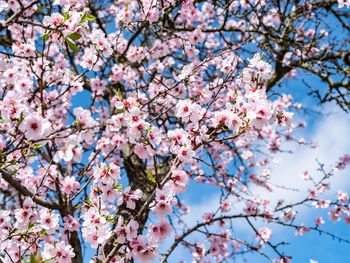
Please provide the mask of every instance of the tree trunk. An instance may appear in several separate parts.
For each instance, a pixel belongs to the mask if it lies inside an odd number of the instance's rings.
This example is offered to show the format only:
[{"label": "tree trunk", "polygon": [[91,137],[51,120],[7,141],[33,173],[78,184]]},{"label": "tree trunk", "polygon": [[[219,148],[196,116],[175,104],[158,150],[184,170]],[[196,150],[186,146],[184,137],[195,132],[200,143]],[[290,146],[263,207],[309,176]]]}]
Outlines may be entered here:
[{"label": "tree trunk", "polygon": [[[130,186],[132,190],[140,189],[143,193],[142,198],[136,202],[136,205],[134,211],[126,207],[126,204],[121,205],[118,210],[117,214],[122,216],[127,221],[132,218],[138,222],[139,226],[139,233],[140,235],[147,221],[149,213],[149,209],[145,210],[137,219],[135,216],[141,209],[144,204],[149,198],[156,187],[155,183],[148,179],[146,172],[146,168],[141,159],[135,154],[133,152],[129,144],[124,151],[122,155],[124,163],[124,168],[127,174],[129,181]],[[105,246],[104,251],[105,255],[109,254],[115,245],[114,242],[116,237],[112,236]],[[155,179],[158,181],[162,180],[169,170],[168,164],[162,167],[163,168],[158,169],[158,178]]]}]

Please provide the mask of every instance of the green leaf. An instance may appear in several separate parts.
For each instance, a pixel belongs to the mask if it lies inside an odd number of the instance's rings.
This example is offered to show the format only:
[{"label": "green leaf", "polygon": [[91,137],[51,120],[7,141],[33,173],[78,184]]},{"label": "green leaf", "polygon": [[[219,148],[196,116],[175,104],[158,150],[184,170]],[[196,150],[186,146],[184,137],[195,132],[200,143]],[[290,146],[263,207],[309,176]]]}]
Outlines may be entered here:
[{"label": "green leaf", "polygon": [[227,132],[233,132],[226,126],[224,126],[223,129]]},{"label": "green leaf", "polygon": [[115,186],[114,184],[114,189],[117,189],[118,190],[122,188],[122,185],[120,184],[116,184]]},{"label": "green leaf", "polygon": [[29,260],[24,261],[27,263],[49,263],[50,261],[50,259],[46,260],[43,260],[40,254],[31,254]]},{"label": "green leaf", "polygon": [[40,263],[40,258],[37,256],[33,254],[31,254],[30,257],[30,261],[28,262],[33,263]]},{"label": "green leaf", "polygon": [[9,163],[11,165],[13,165],[17,164],[17,161],[15,160],[10,160]]},{"label": "green leaf", "polygon": [[71,16],[70,15],[70,14],[66,12],[61,15],[64,17],[64,21],[68,20]]},{"label": "green leaf", "polygon": [[25,113],[21,112],[18,122],[18,126],[23,122],[24,118],[24,114]]},{"label": "green leaf", "polygon": [[118,98],[119,99],[123,99],[123,96],[120,90],[116,89],[113,89],[113,91]]},{"label": "green leaf", "polygon": [[91,206],[93,205],[93,202],[91,200],[87,199],[83,201]]},{"label": "green leaf", "polygon": [[151,171],[150,170],[146,170],[146,175],[148,180],[154,183],[156,183],[155,177]]},{"label": "green leaf", "polygon": [[112,215],[108,215],[107,217],[106,215],[106,220],[112,223],[116,221],[115,220],[116,216]]},{"label": "green leaf", "polygon": [[70,50],[74,52],[75,53],[79,52],[79,49],[77,45],[76,45],[71,41],[67,38],[65,38],[67,44]]},{"label": "green leaf", "polygon": [[43,11],[44,7],[45,6],[38,6],[35,12],[37,14],[39,14]]},{"label": "green leaf", "polygon": [[75,32],[67,36],[69,38],[75,41],[80,39],[81,37],[82,36],[78,33]]},{"label": "green leaf", "polygon": [[163,169],[166,165],[163,163],[161,163],[157,165],[157,169]]},{"label": "green leaf", "polygon": [[42,38],[46,41],[48,41],[49,37],[49,34],[45,33],[47,34],[42,34],[41,37]]},{"label": "green leaf", "polygon": [[86,13],[84,13],[80,22],[80,24],[82,24],[86,22],[93,21],[97,18],[96,17],[90,14]]},{"label": "green leaf", "polygon": [[34,150],[36,150],[46,145],[44,144],[35,144],[33,147]]}]

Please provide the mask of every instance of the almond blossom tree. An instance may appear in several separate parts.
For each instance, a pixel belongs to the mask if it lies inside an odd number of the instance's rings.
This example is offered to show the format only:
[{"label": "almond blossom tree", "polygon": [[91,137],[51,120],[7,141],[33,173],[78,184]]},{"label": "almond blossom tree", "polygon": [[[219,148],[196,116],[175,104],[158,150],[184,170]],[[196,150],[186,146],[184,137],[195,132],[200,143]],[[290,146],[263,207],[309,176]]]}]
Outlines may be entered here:
[{"label": "almond blossom tree", "polygon": [[[272,262],[291,262],[292,257],[283,253],[284,241],[273,240],[272,223],[293,229],[300,235],[312,231],[327,235],[345,242],[350,242],[321,229],[326,219],[318,216],[312,225],[296,224],[297,208],[305,205],[329,210],[329,220],[350,222],[349,196],[340,189],[331,201],[322,196],[330,187],[330,179],[337,170],[346,168],[350,160],[346,154],[329,171],[320,163],[319,178],[304,172],[304,178],[311,186],[304,199],[289,203],[279,202],[275,205],[255,194],[253,188],[259,187],[273,191],[276,186],[270,182],[268,168],[274,154],[282,151],[283,142],[291,141],[313,147],[313,143],[295,140],[293,131],[306,125],[293,119],[300,106],[290,95],[277,93],[286,80],[306,71],[320,78],[326,85],[319,87],[304,83],[321,103],[334,101],[345,110],[349,109],[350,50],[349,45],[349,0],[304,1],[222,0],[203,1],[179,0],[8,0],[0,2],[0,190],[0,262],[127,262],[140,261],[171,262],[172,253],[180,246],[191,253],[194,262],[224,262],[253,251]],[[190,225],[182,218],[190,211],[181,194],[190,191],[193,182],[215,186],[222,198],[215,212],[208,211],[196,225]],[[236,236],[233,230],[233,221],[242,219],[252,232],[245,238]],[[82,250],[86,247],[93,251],[93,258],[85,258]],[[194,242],[190,237],[198,234],[205,238]],[[257,220],[264,223],[262,227],[256,224]],[[171,244],[163,242],[168,238],[172,240]]]}]

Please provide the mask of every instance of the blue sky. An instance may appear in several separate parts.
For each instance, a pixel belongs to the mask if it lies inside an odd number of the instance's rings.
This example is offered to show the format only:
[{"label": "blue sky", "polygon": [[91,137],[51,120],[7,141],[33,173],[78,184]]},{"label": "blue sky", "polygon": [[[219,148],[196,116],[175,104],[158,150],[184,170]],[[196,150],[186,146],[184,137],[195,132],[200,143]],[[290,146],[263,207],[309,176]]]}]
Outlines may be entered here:
[{"label": "blue sky", "polygon": [[[273,166],[273,175],[277,182],[282,182],[286,184],[293,183],[299,186],[304,183],[300,179],[302,171],[308,169],[312,172],[317,170],[316,158],[330,167],[342,154],[350,153],[350,141],[348,137],[350,130],[350,117],[334,105],[317,106],[318,101],[307,94],[310,90],[299,80],[303,78],[316,87],[324,87],[325,84],[315,77],[299,72],[296,80],[290,80],[283,84],[281,88],[275,90],[281,93],[291,94],[296,102],[301,102],[306,108],[318,111],[323,114],[304,114],[296,117],[307,122],[308,127],[297,132],[298,137],[320,143],[320,147],[312,150],[306,147],[298,147],[291,145],[283,148],[294,150],[294,155],[281,155],[282,162]],[[295,236],[293,229],[287,230],[273,227],[273,241],[287,241],[291,244],[284,247],[284,253],[293,256],[293,262],[307,262],[311,259],[316,260],[320,263],[334,262],[339,263],[350,263],[349,244],[340,243],[327,236],[320,236],[316,233],[309,233],[301,237]],[[216,209],[218,205],[218,188],[192,182],[189,186],[187,192],[181,195],[186,203],[191,206],[191,211],[186,218],[193,226],[211,204]],[[333,223],[326,220],[326,224],[323,229],[350,240],[350,227],[342,223]],[[347,171],[338,174],[334,181],[333,195],[339,189],[350,190],[350,177]],[[191,257],[188,251],[179,246],[175,251],[173,256],[168,259],[170,263],[182,261],[191,262]],[[319,215],[322,211],[318,210],[311,212],[302,210],[300,214],[301,221],[312,225],[312,221],[315,215]],[[245,257],[238,257],[234,262],[243,262],[246,258],[249,262],[260,263],[268,261],[257,254],[250,254]],[[253,236],[241,222],[238,222],[238,235],[246,236],[247,240]],[[92,255],[92,251],[87,244],[84,250],[85,262],[88,262]],[[75,99],[78,104],[85,103],[89,100],[84,100],[85,96],[80,94]],[[170,247],[171,238],[162,246],[162,250]],[[289,193],[291,201],[301,196]],[[275,199],[286,193],[277,193],[271,198]],[[327,214],[323,213],[324,218],[327,219]],[[263,195],[268,193],[260,193]]]},{"label": "blue sky", "polygon": [[[287,145],[283,148],[292,150],[294,154],[280,154],[281,162],[273,166],[272,180],[277,184],[288,185],[306,190],[308,186],[301,178],[303,170],[308,170],[317,177],[317,159],[329,167],[335,163],[342,154],[350,153],[350,141],[348,137],[350,129],[350,116],[340,110],[337,106],[330,104],[319,107],[316,100],[306,95],[308,90],[300,81],[291,80],[282,87],[281,92],[292,94],[295,102],[301,102],[306,107],[319,111],[323,114],[300,115],[296,118],[305,120],[308,124],[307,128],[298,131],[295,136],[319,143],[319,147],[315,149],[298,146],[294,144]],[[273,241],[286,241],[291,244],[283,248],[284,254],[293,256],[293,262],[307,262],[311,259],[316,260],[320,263],[334,262],[339,263],[350,263],[349,251],[350,245],[345,243],[340,243],[327,236],[321,236],[317,233],[309,233],[300,237],[295,235],[295,230],[262,224],[261,225],[273,228]],[[219,193],[217,188],[210,186],[192,182],[188,187],[188,191],[181,196],[191,208],[191,212],[185,218],[186,222],[191,226],[201,219],[202,214],[212,206],[214,210],[218,207]],[[340,223],[333,223],[328,220],[326,211],[314,209],[304,209],[299,211],[298,220],[312,226],[312,219],[317,215],[322,215],[327,220],[323,229],[350,240],[350,226]],[[333,186],[329,196],[334,198],[335,192],[339,189],[346,191],[350,191],[350,182],[349,169],[337,174],[331,182]],[[287,200],[298,200],[305,195],[294,192],[278,191],[272,194],[256,189],[257,193],[261,196],[270,198],[275,201],[283,196]],[[181,259],[191,263],[191,258],[188,251],[179,246],[169,259],[170,263],[177,262]],[[251,241],[253,235],[244,222],[237,221],[236,234]],[[245,258],[249,262],[260,263],[268,262],[266,259],[256,254],[250,254],[243,257],[239,257],[233,262],[243,262]],[[297,79],[304,77],[318,86],[323,85],[320,81],[301,73]],[[86,263],[92,257],[92,251],[87,244],[84,253]],[[169,248],[172,240],[170,237],[162,246],[162,250]],[[204,237],[194,236],[199,242]]]},{"label": "blue sky", "polygon": [[[324,87],[323,83],[315,77],[299,72],[298,80],[290,80],[283,84],[281,89],[275,89],[280,93],[292,94],[295,102],[300,102],[307,108],[319,111],[323,114],[304,114],[296,117],[307,122],[307,128],[297,132],[297,136],[319,143],[319,147],[312,150],[306,147],[298,147],[294,145],[289,145],[282,148],[294,150],[294,155],[284,154],[279,156],[282,160],[280,164],[273,165],[273,171],[272,176],[276,182],[286,185],[290,184],[303,188],[307,187],[300,178],[303,171],[309,169],[311,173],[316,171],[317,167],[316,158],[330,167],[343,153],[350,153],[350,141],[347,136],[350,131],[350,116],[341,111],[336,105],[317,106],[318,101],[307,94],[310,90],[299,80],[303,78],[316,87]],[[350,245],[332,240],[332,238],[314,233],[309,233],[301,237],[297,237],[292,229],[287,230],[273,226],[273,241],[287,241],[291,244],[284,247],[285,254],[293,256],[293,262],[307,262],[311,259],[318,260],[319,263],[333,262],[340,263],[350,263],[350,257],[349,253]],[[207,211],[210,206],[217,208],[218,204],[218,188],[192,182],[188,187],[188,191],[181,196],[191,208],[191,212],[185,217],[189,225],[194,225],[196,221],[201,219],[202,214]],[[327,224],[322,228],[350,240],[350,227],[342,223],[333,223],[326,220]],[[338,174],[334,179],[333,195],[339,189],[350,190],[350,177],[347,170]],[[177,262],[181,259],[191,262],[191,258],[188,251],[179,246],[172,257],[170,257],[169,262]],[[311,212],[302,210],[299,215],[301,222],[311,223],[315,215],[319,215],[322,211],[318,210]],[[238,257],[235,262],[243,262],[245,258],[249,262],[262,263],[267,262],[267,260],[255,254],[251,254],[244,257]],[[250,240],[252,234],[242,222],[237,222],[238,234]],[[88,107],[88,95],[82,93],[74,98],[75,102],[83,107]],[[84,253],[86,263],[91,257],[93,252],[87,244]],[[288,199],[293,200],[300,198],[297,193],[287,193]],[[277,192],[270,197],[275,200],[283,195],[285,197],[285,192]],[[170,246],[171,238],[162,247],[166,249]],[[260,194],[265,197],[268,193],[261,192]],[[328,216],[323,212],[325,220]]]},{"label": "blue sky", "polygon": [[[299,81],[291,80],[283,86],[280,92],[292,94],[296,102],[302,102],[305,107],[315,109],[324,113],[332,113],[326,116],[314,114],[298,116],[308,123],[307,128],[298,132],[298,136],[320,143],[319,148],[313,150],[303,147],[289,146],[295,153],[291,155],[281,154],[282,162],[273,166],[273,178],[278,182],[284,181],[288,184],[301,184],[300,175],[306,168],[313,172],[316,168],[316,158],[330,167],[343,153],[350,153],[350,115],[346,114],[333,105],[329,104],[325,107],[314,107],[318,102],[307,95],[308,90],[306,86]],[[340,263],[350,263],[350,245],[338,242],[327,236],[320,236],[316,233],[309,233],[301,237],[296,237],[293,230],[286,230],[274,228],[273,240],[284,240],[292,243],[283,250],[289,255],[293,255],[294,262],[307,262],[311,259],[317,260],[321,263],[335,262]],[[192,182],[183,197],[192,210],[186,218],[192,224],[201,219],[202,212],[212,205],[217,207],[218,193],[217,188]],[[325,230],[350,240],[350,227],[342,223],[335,224],[326,220]],[[350,181],[349,170],[338,173],[334,179],[334,187],[331,193],[339,189],[350,190]],[[177,262],[180,258],[191,262],[189,253],[180,247],[178,248],[168,262]],[[314,216],[323,212],[319,210],[308,212],[303,210],[300,217],[303,222],[311,222]],[[74,98],[74,103],[86,108],[89,102],[87,94],[82,93]],[[250,235],[242,222],[237,221],[237,232],[241,235],[246,235],[249,241]],[[247,255],[248,262],[262,263],[267,262],[264,258],[254,255]],[[316,86],[324,86],[319,80],[301,73],[298,78],[305,77]],[[88,262],[93,252],[87,244],[84,250],[84,261]],[[289,193],[289,199],[298,198],[297,193]],[[238,257],[236,262],[243,262],[243,258]],[[276,198],[280,195],[277,193],[270,198]],[[165,243],[163,247],[168,248],[169,243]],[[261,195],[268,194],[261,191]],[[328,216],[324,212],[324,219]]]},{"label": "blue sky", "polygon": [[[306,129],[299,130],[296,134],[298,138],[304,138],[318,143],[319,147],[315,149],[293,145],[287,145],[283,148],[292,150],[295,154],[280,154],[281,163],[273,165],[272,180],[281,185],[289,185],[306,190],[309,186],[301,179],[301,175],[304,170],[309,170],[311,174],[317,176],[317,164],[316,159],[325,164],[328,168],[335,163],[342,154],[350,153],[350,141],[348,135],[350,131],[350,116],[343,112],[336,105],[317,106],[318,102],[314,99],[307,95],[308,90],[300,81],[291,80],[281,88],[281,92],[292,94],[296,102],[301,102],[305,107],[319,111],[323,114],[302,115],[297,118],[307,121],[308,125]],[[320,263],[326,263],[330,262],[345,263],[350,262],[350,257],[349,253],[350,245],[336,241],[328,236],[321,236],[317,233],[309,233],[300,237],[295,235],[295,230],[278,227],[273,227],[273,241],[286,241],[291,243],[284,248],[285,255],[293,255],[293,262],[307,262],[311,259],[316,260]],[[217,208],[219,196],[217,190],[213,187],[192,183],[188,189],[190,189],[184,196],[187,202],[192,205],[192,211],[187,218],[193,225],[209,207]],[[311,209],[304,209],[299,211],[298,220],[312,226],[312,219],[317,215],[322,215],[326,222],[322,229],[333,233],[346,239],[350,239],[350,226],[343,223],[335,223],[328,221],[326,210]],[[331,181],[333,186],[328,196],[334,198],[336,191],[340,189],[346,191],[350,190],[350,181],[349,170],[338,172]],[[289,200],[297,200],[305,195],[295,192],[278,191],[272,194],[256,189],[262,197],[268,197],[274,200],[282,198]],[[237,222],[237,232],[248,239],[253,235],[242,222]],[[189,255],[180,248],[174,254],[175,256],[168,262],[177,262],[181,258],[186,259]],[[252,254],[245,257],[249,262],[268,262],[264,257]],[[300,72],[298,79],[305,78],[319,88],[323,83]],[[238,257],[236,262],[244,262],[244,257]]]}]

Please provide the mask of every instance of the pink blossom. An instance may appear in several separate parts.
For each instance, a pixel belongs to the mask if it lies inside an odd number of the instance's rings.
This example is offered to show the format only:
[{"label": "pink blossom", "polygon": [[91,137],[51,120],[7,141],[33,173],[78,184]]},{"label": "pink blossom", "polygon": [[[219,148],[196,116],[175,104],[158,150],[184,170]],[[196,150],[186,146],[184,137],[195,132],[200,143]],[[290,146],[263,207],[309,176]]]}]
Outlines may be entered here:
[{"label": "pink blossom", "polygon": [[300,236],[304,235],[304,234],[309,232],[310,230],[310,229],[302,224],[302,225],[297,228],[296,234]]},{"label": "pink blossom", "polygon": [[205,213],[202,217],[203,222],[208,223],[209,223],[213,220],[214,216],[214,214],[210,212],[206,212],[208,213]]},{"label": "pink blossom", "polygon": [[161,190],[157,189],[155,201],[152,203],[152,207],[151,209],[158,217],[162,218],[166,215],[172,212],[172,208],[175,203],[175,200],[172,192],[168,189]]},{"label": "pink blossom", "polygon": [[137,144],[134,148],[134,152],[137,154],[140,159],[146,159],[151,157],[155,155],[155,152],[150,145],[145,146]]},{"label": "pink blossom", "polygon": [[194,149],[193,151],[189,146],[183,146],[178,149],[178,155],[177,155],[179,160],[184,162],[188,162],[189,161],[194,157],[195,153]]},{"label": "pink blossom", "polygon": [[78,183],[73,176],[67,176],[67,178],[66,176],[62,182],[62,191],[66,194],[68,195],[77,192],[80,187],[79,181]]},{"label": "pink blossom", "polygon": [[66,229],[71,232],[78,231],[80,226],[80,224],[78,220],[72,216],[71,215],[67,215],[69,216],[64,217],[64,225],[65,229]]},{"label": "pink blossom", "polygon": [[227,212],[231,210],[231,204],[229,200],[224,200],[221,205],[220,207],[221,207],[222,212]]},{"label": "pink blossom", "polygon": [[333,221],[333,222],[340,221],[340,218],[343,212],[342,210],[338,208],[335,208],[333,209],[328,213],[329,219]]},{"label": "pink blossom", "polygon": [[124,189],[123,198],[124,202],[126,203],[127,207],[131,209],[135,209],[136,203],[142,196],[142,194],[141,190],[137,189],[134,191],[129,187],[128,187]]},{"label": "pink blossom", "polygon": [[185,191],[187,183],[188,183],[188,176],[186,172],[185,171],[177,170],[175,171],[173,171],[172,174],[171,179],[172,177],[173,188],[176,193],[183,192]]},{"label": "pink blossom", "polygon": [[150,243],[149,244],[145,244],[143,237],[139,236],[137,236],[139,237],[131,242],[132,252],[135,258],[143,262],[148,262],[155,258],[157,254],[157,247]]},{"label": "pink blossom", "polygon": [[168,237],[171,231],[171,227],[169,223],[166,221],[164,220],[159,223],[154,225],[151,225],[149,228],[149,233],[152,239],[159,241],[164,239]]},{"label": "pink blossom", "polygon": [[76,117],[77,122],[78,120],[79,125],[80,125],[83,127],[91,127],[95,125],[96,123],[96,122],[91,116],[90,110],[89,112],[88,110],[81,108],[83,107],[78,107],[74,109],[74,114]]},{"label": "pink blossom", "polygon": [[348,0],[338,0],[338,7],[341,8],[345,6],[348,8],[350,7],[350,1]]},{"label": "pink blossom", "polygon": [[64,241],[62,241],[57,244],[45,244],[44,252],[43,253],[43,259],[45,260],[49,259],[54,261],[55,262],[64,263],[68,263],[72,262],[73,258],[74,258],[75,254],[71,245],[67,245]]},{"label": "pink blossom", "polygon": [[292,208],[288,208],[282,213],[281,217],[285,222],[289,222],[293,220],[294,220],[295,216],[296,216],[296,212],[291,209]]},{"label": "pink blossom", "polygon": [[40,214],[40,223],[42,228],[51,233],[55,231],[58,226],[58,222],[59,220],[58,215],[45,209],[43,209]]},{"label": "pink blossom", "polygon": [[36,113],[33,113],[25,117],[19,128],[25,135],[26,138],[30,140],[37,140],[45,138],[50,132],[51,130],[51,126],[50,122],[40,116]]},{"label": "pink blossom", "polygon": [[125,229],[126,236],[127,240],[131,241],[132,240],[137,237],[138,229],[139,229],[139,225],[135,220],[131,219],[127,225]]},{"label": "pink blossom", "polygon": [[90,208],[87,213],[86,213],[82,216],[84,221],[82,225],[83,226],[82,231],[83,238],[94,248],[97,248],[97,246],[104,243],[111,236],[110,225],[110,224],[103,215],[100,215],[98,211],[94,208]]},{"label": "pink blossom", "polygon": [[340,203],[347,203],[349,199],[349,197],[347,193],[345,192],[343,192],[339,190],[337,193],[337,198]]},{"label": "pink blossom", "polygon": [[2,227],[7,225],[10,221],[11,220],[10,216],[10,212],[5,210],[0,210],[0,228],[2,228]]},{"label": "pink blossom", "polygon": [[317,227],[318,226],[319,226],[325,223],[324,219],[320,216],[318,217],[316,217],[314,221]]},{"label": "pink blossom", "polygon": [[331,202],[330,200],[319,200],[313,203],[316,208],[328,208]]},{"label": "pink blossom", "polygon": [[196,243],[194,248],[192,250],[192,255],[194,258],[195,259],[199,261],[200,260],[202,260],[205,255],[206,252],[205,247],[203,243]]},{"label": "pink blossom", "polygon": [[257,238],[261,244],[263,244],[267,242],[267,241],[271,239],[272,233],[272,232],[269,228],[265,227],[261,227],[263,228],[259,228],[257,236]]},{"label": "pink blossom", "polygon": [[[304,118],[314,99],[304,107],[290,95],[282,93],[294,88],[288,84],[291,78],[301,79],[305,70],[326,80],[328,88],[312,85],[319,101],[336,101],[344,110],[348,108],[346,92],[348,69],[347,36],[347,13],[339,8],[350,7],[350,0],[339,0],[335,3],[327,1],[288,1],[280,7],[278,1],[254,0],[223,1],[164,0],[116,1],[60,0],[49,1],[20,0],[0,0],[0,96],[0,214],[0,261],[11,262],[38,260],[63,263],[84,261],[120,263],[124,262],[173,261],[173,253],[180,251],[180,261],[189,250],[193,262],[225,262],[253,250],[270,258],[271,229],[259,226],[261,222],[277,224],[295,229],[299,235],[317,230],[325,221],[320,215],[314,219],[312,228],[299,223],[304,213],[298,206],[327,209],[330,221],[350,223],[349,194],[335,188],[336,195],[330,195],[334,171],[346,169],[350,162],[350,156],[345,154],[331,166],[322,163],[315,172],[302,167],[304,183],[291,187],[289,180],[278,182],[274,169],[284,152],[295,146],[313,149],[317,143],[303,139]],[[236,233],[235,217],[249,217],[255,236],[251,237]],[[291,257],[284,256],[283,247],[273,262],[291,263]],[[79,252],[90,245],[91,259]],[[201,209],[189,207],[201,199],[204,203]],[[198,222],[190,222],[191,213],[200,217]],[[219,202],[209,201],[212,190]],[[287,193],[295,188],[299,191],[297,195]],[[305,85],[315,84],[304,78]],[[339,22],[334,26],[332,16]],[[252,56],[258,50],[265,50]],[[150,171],[156,178],[150,178]]]},{"label": "pink blossom", "polygon": [[117,238],[118,242],[122,244],[125,243],[126,239],[127,231],[126,233],[126,228],[124,223],[122,217],[119,217],[117,223],[116,227],[114,231],[117,235]]}]

